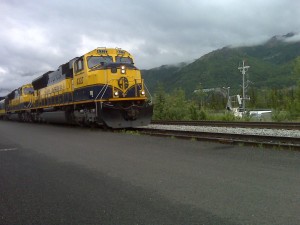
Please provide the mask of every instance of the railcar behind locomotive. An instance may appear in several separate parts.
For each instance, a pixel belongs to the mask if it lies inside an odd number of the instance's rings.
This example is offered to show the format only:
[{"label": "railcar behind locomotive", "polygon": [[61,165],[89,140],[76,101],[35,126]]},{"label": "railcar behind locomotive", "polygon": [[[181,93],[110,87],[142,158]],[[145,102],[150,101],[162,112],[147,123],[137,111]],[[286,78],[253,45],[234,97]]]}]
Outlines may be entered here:
[{"label": "railcar behind locomotive", "polygon": [[5,115],[5,104],[4,106],[5,102],[4,104],[5,100],[6,99],[1,99],[0,102],[0,119],[3,119]]},{"label": "railcar behind locomotive", "polygon": [[103,124],[112,128],[122,128],[146,125],[150,123],[153,111],[153,107],[150,94],[147,89],[141,76],[140,70],[135,67],[132,55],[128,52],[122,49],[102,48],[97,49],[75,58],[64,64],[60,65],[56,71],[50,71],[33,80],[31,84],[24,85],[7,95],[4,101],[4,108],[0,113],[9,119],[15,119],[23,121],[42,121],[60,123],[95,124]]}]

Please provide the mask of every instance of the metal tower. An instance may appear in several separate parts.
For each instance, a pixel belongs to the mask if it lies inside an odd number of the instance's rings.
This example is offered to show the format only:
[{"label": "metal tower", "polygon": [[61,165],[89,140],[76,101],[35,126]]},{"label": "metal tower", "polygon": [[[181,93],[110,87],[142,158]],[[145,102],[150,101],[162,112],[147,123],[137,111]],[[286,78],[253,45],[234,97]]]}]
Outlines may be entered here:
[{"label": "metal tower", "polygon": [[238,67],[238,68],[242,74],[243,76],[242,91],[243,89],[242,100],[242,108],[244,114],[245,112],[245,100],[248,100],[248,98],[246,98],[245,93],[245,75],[248,70],[251,67],[249,66],[245,66],[245,60],[243,60],[243,62],[242,66]]}]

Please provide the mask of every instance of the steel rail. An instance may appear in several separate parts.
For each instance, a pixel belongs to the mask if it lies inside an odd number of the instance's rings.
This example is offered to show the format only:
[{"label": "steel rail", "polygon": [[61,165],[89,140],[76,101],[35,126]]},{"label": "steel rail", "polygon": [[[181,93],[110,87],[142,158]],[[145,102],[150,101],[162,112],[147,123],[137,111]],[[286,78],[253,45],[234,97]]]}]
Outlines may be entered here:
[{"label": "steel rail", "polygon": [[163,129],[141,128],[135,128],[139,133],[149,135],[167,137],[173,137],[183,139],[189,139],[194,140],[215,142],[231,144],[248,145],[252,146],[267,147],[295,150],[300,150],[300,138],[290,137],[271,136],[253,135],[241,134],[223,133],[201,132],[190,131],[168,130]]},{"label": "steel rail", "polygon": [[250,128],[279,129],[296,130],[300,130],[300,123],[294,122],[244,122],[234,121],[230,122],[224,121],[180,121],[160,120],[154,120],[150,123],[152,124],[171,125],[193,126],[207,126],[228,127],[239,127]]}]

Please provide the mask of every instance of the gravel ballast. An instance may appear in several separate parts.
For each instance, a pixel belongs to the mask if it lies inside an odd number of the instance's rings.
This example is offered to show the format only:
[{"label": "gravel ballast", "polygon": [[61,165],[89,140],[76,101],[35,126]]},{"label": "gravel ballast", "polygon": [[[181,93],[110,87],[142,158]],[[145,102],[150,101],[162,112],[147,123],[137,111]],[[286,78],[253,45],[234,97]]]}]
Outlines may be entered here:
[{"label": "gravel ballast", "polygon": [[241,128],[223,127],[201,126],[196,126],[174,125],[165,125],[151,124],[143,128],[155,129],[172,130],[184,131],[201,132],[217,133],[242,134],[248,135],[269,136],[290,137],[296,138],[300,138],[300,131],[298,130],[273,129],[269,129],[247,128]]}]

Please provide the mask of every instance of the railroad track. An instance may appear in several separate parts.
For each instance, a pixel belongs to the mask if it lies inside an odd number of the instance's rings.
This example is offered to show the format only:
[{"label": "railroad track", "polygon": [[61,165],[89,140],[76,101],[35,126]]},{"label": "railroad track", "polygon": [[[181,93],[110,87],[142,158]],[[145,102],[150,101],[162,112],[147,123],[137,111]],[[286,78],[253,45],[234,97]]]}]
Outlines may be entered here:
[{"label": "railroad track", "polygon": [[282,149],[296,150],[300,150],[300,138],[296,137],[286,137],[262,135],[240,134],[225,133],[205,132],[186,131],[176,130],[156,129],[148,128],[136,128],[137,131],[142,134],[158,136],[167,137],[172,137],[176,138],[203,141],[217,142],[227,144],[234,144],[252,146],[264,147],[268,147]]},{"label": "railroad track", "polygon": [[180,121],[160,120],[154,120],[150,123],[152,124],[171,125],[193,126],[206,126],[227,127],[233,127],[254,128],[274,129],[278,129],[297,130],[300,130],[300,123],[294,122],[242,122],[236,121],[232,122],[222,121]]}]

